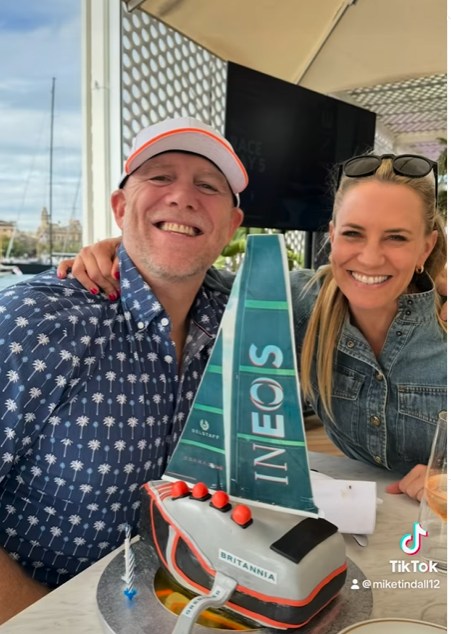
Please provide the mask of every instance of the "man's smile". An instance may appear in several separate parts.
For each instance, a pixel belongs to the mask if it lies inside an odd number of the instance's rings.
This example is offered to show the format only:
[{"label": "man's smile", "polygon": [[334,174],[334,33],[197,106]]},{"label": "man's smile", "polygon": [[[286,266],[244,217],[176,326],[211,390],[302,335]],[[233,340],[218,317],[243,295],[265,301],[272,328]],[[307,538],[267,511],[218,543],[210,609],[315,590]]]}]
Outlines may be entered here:
[{"label": "man's smile", "polygon": [[172,222],[163,221],[155,224],[158,229],[162,231],[167,232],[177,233],[193,237],[203,234],[199,228],[193,226]]}]

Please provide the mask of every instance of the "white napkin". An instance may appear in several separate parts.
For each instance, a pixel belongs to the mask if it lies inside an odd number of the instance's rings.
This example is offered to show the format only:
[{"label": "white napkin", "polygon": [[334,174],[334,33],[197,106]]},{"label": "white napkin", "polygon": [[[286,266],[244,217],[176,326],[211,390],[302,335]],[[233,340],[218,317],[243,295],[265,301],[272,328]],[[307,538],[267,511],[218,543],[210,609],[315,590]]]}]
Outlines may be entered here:
[{"label": "white napkin", "polygon": [[353,533],[367,535],[373,533],[375,529],[377,500],[376,489],[376,483],[371,481],[341,480],[328,477],[323,474],[311,471],[311,481],[314,501],[327,520],[336,525],[340,533]]}]

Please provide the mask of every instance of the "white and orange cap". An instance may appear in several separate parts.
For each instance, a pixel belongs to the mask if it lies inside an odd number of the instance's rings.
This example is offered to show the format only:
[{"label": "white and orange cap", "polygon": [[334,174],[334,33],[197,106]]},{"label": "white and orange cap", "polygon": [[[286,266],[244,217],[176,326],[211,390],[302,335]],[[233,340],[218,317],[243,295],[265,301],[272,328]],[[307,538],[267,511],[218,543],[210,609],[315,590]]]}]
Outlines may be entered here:
[{"label": "white and orange cap", "polygon": [[245,167],[235,152],[231,144],[218,132],[210,126],[194,118],[188,117],[168,119],[152,125],[140,131],[134,139],[131,152],[124,165],[124,170],[119,184],[119,188],[123,187],[127,178],[147,160],[161,153],[172,151],[182,151],[196,154],[208,159],[217,166],[224,175],[239,204],[239,198],[238,194],[244,190],[248,183],[248,177]]}]

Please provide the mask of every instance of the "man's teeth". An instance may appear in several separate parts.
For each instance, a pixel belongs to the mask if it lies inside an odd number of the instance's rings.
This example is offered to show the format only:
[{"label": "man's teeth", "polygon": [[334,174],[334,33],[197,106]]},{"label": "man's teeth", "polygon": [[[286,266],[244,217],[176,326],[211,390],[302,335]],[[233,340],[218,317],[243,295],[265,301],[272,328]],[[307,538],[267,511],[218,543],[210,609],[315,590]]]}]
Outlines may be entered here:
[{"label": "man's teeth", "polygon": [[353,277],[353,278],[362,283],[370,285],[377,284],[381,283],[385,281],[390,277],[388,276],[369,276],[361,274],[354,272],[350,273]]},{"label": "man's teeth", "polygon": [[181,224],[170,222],[163,222],[158,225],[159,229],[163,231],[179,233],[190,236],[194,236],[198,235],[199,231],[193,227]]}]

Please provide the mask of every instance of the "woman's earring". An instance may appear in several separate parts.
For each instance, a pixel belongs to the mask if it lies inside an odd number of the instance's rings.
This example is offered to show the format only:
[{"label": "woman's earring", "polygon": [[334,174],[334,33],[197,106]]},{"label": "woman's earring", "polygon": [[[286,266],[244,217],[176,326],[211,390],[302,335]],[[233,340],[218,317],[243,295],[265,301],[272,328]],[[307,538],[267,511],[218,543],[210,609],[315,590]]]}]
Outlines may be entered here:
[{"label": "woman's earring", "polygon": [[416,273],[419,275],[421,275],[424,271],[424,267],[425,266],[421,265],[415,268]]}]

